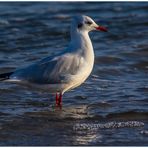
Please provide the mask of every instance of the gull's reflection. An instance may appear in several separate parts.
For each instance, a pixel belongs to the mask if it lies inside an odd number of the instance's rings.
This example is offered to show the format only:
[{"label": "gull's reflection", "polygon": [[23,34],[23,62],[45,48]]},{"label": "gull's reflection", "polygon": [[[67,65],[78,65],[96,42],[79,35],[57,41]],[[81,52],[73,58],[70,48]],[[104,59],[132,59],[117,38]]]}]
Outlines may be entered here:
[{"label": "gull's reflection", "polygon": [[75,134],[72,136],[73,140],[73,144],[76,145],[89,145],[90,143],[93,144],[91,143],[96,143],[96,141],[99,142],[101,142],[102,136],[96,129],[96,131],[92,130],[94,131],[82,131],[78,130],[80,131],[75,131]]},{"label": "gull's reflection", "polygon": [[[62,114],[66,117],[68,117],[68,116],[76,119],[76,122],[73,122],[73,126],[72,124],[73,129],[73,133],[71,139],[73,141],[73,145],[89,145],[90,143],[93,144],[91,143],[101,142],[102,136],[98,131],[98,128],[91,126],[93,127],[89,128],[83,129],[85,128],[80,126],[86,125],[84,126],[87,126],[86,122],[85,125],[84,123],[85,119],[87,122],[88,114],[88,106],[86,105],[80,105],[78,106],[67,108],[64,109]],[[88,124],[89,127],[91,125],[89,124]],[[83,123],[81,123],[82,121]],[[79,119],[81,120],[78,120]]]}]

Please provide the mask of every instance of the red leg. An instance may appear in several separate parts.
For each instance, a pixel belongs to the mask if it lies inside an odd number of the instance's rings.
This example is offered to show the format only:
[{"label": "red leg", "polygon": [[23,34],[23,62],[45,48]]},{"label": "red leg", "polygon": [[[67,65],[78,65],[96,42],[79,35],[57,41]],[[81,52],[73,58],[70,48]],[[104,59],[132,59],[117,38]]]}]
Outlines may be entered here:
[{"label": "red leg", "polygon": [[56,105],[57,107],[61,107],[62,105],[62,93],[58,93],[60,94],[56,93]]},{"label": "red leg", "polygon": [[62,103],[62,93],[60,93],[59,98],[59,104],[61,107]]}]

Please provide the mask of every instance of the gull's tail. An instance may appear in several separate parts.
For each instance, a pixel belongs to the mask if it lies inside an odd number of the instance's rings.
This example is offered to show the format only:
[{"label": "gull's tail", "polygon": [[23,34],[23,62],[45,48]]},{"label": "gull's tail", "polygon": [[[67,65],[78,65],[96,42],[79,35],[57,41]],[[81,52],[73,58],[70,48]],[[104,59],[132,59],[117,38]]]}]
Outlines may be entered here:
[{"label": "gull's tail", "polygon": [[12,72],[7,72],[9,73],[4,73],[0,74],[0,81],[6,80],[9,79],[10,75],[14,73]]}]

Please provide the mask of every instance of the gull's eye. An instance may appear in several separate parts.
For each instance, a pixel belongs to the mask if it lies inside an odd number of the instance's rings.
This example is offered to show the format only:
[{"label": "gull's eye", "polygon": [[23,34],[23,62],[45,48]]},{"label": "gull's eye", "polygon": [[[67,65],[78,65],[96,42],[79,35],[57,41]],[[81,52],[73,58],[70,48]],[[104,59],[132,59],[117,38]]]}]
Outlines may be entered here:
[{"label": "gull's eye", "polygon": [[91,25],[93,23],[91,21],[87,21],[85,22],[87,25]]}]

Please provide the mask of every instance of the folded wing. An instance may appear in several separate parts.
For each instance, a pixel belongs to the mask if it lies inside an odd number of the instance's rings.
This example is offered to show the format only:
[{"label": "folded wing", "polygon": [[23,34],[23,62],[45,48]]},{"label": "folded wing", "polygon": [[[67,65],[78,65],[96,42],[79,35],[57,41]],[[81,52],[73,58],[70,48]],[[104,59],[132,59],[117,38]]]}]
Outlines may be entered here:
[{"label": "folded wing", "polygon": [[82,57],[80,55],[76,54],[65,54],[60,56],[54,57],[49,57],[42,60],[26,68],[18,70],[10,77],[13,79],[15,79],[27,81],[34,83],[43,84],[52,84],[65,83],[69,83],[70,80],[71,82],[71,78],[78,73],[83,65],[84,61]]}]

